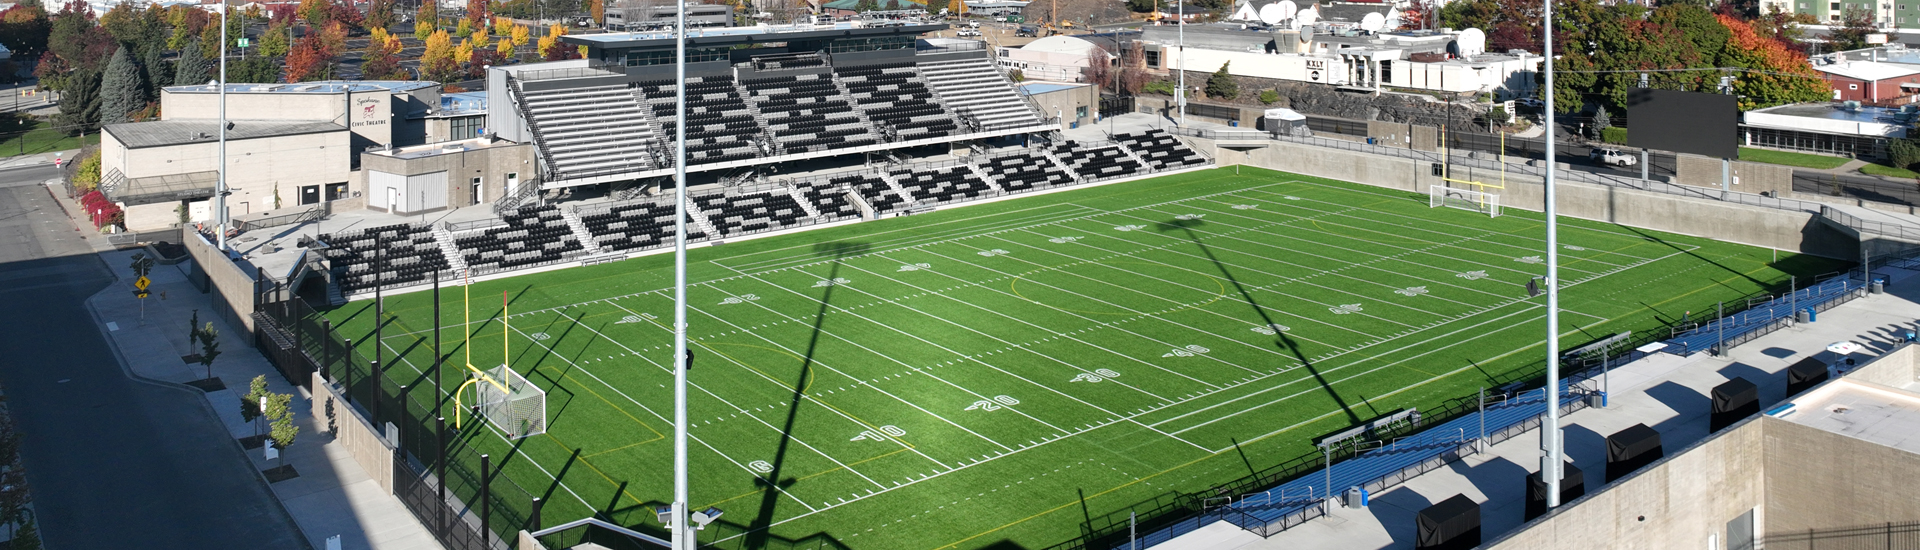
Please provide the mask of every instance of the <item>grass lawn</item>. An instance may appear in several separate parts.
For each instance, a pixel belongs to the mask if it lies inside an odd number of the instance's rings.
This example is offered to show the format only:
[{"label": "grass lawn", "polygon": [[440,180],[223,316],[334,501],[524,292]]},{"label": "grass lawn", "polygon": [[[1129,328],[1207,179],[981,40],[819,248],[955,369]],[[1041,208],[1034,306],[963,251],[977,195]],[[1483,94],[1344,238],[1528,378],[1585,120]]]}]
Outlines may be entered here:
[{"label": "grass lawn", "polygon": [[1837,168],[1847,163],[1850,159],[1839,157],[1762,149],[1745,147],[1739,147],[1739,160],[1818,169],[1830,169]]},{"label": "grass lawn", "polygon": [[[690,379],[692,505],[727,511],[700,541],[718,548],[783,548],[794,542],[858,549],[1041,548],[1075,538],[1088,519],[1171,494],[1201,491],[1313,451],[1311,439],[1405,407],[1433,410],[1442,403],[1537,371],[1543,359],[1544,298],[1527,298],[1523,285],[1544,273],[1542,216],[1511,209],[1496,218],[1465,210],[1428,208],[1428,196],[1246,167],[1202,171],[695,249],[689,255],[689,323],[695,362]],[[509,441],[493,426],[469,422],[453,437],[465,452],[458,472],[478,472],[476,453],[490,453],[499,472],[529,494],[545,497],[545,526],[593,515],[659,534],[652,508],[672,498],[671,255],[474,283],[467,325],[458,287],[443,293],[447,390],[465,383],[464,362],[485,369],[505,362],[547,391],[547,434]],[[1622,331],[1655,330],[1691,311],[1838,268],[1832,261],[1691,237],[1566,218],[1562,223],[1563,341],[1569,348]],[[369,358],[376,339],[402,384],[429,389],[434,322],[431,292],[388,296],[383,340],[374,338],[372,303],[355,301],[325,314]],[[526,510],[524,498],[496,498],[494,510]],[[510,323],[501,323],[502,299],[510,301]],[[473,482],[462,473],[455,493]]]},{"label": "grass lawn", "polygon": [[1866,174],[1880,176],[1907,178],[1920,178],[1920,173],[1905,169],[1892,167],[1879,164],[1868,164],[1860,168],[1861,172]]}]

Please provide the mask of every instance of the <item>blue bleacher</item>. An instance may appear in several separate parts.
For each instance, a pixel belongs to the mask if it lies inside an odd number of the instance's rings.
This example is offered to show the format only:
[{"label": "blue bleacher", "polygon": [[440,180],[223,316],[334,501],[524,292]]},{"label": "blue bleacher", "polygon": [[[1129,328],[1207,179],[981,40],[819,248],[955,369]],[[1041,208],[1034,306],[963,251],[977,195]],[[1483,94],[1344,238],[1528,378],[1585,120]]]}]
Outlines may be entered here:
[{"label": "blue bleacher", "polygon": [[[1480,412],[1473,412],[1396,441],[1390,446],[1368,451],[1333,466],[1331,486],[1338,492],[1353,486],[1367,486],[1387,476],[1470,445],[1480,431]],[[1260,529],[1285,518],[1314,509],[1328,496],[1325,471],[1316,471],[1262,492],[1244,495],[1231,504],[1143,535],[1139,538],[1142,548],[1165,542],[1217,521],[1228,521],[1247,529]],[[1544,388],[1521,393],[1506,401],[1486,407],[1486,428],[1492,433],[1535,418],[1543,412]],[[1562,380],[1561,406],[1567,406],[1585,395],[1567,391],[1575,381]]]},{"label": "blue bleacher", "polygon": [[[1795,308],[1812,307],[1843,296],[1860,288],[1864,282],[1850,275],[1835,277],[1825,282],[1794,292],[1794,297],[1780,296],[1767,302],[1688,331],[1675,338],[1666,341],[1665,352],[1682,356],[1709,350],[1723,338],[1731,339],[1766,326],[1778,320],[1792,316]],[[1720,330],[1724,323],[1724,333]]]}]

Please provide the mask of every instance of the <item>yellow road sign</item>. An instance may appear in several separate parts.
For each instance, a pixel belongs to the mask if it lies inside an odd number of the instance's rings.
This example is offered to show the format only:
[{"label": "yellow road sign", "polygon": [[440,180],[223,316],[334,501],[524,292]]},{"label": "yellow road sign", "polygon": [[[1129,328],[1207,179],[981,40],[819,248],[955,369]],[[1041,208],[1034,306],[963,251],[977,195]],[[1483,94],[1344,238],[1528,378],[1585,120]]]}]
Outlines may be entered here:
[{"label": "yellow road sign", "polygon": [[143,299],[148,297],[149,293],[143,290],[139,290],[141,291],[136,291],[135,296],[138,298]]},{"label": "yellow road sign", "polygon": [[145,291],[150,285],[150,281],[146,276],[141,276],[134,281],[134,286],[141,291]]}]

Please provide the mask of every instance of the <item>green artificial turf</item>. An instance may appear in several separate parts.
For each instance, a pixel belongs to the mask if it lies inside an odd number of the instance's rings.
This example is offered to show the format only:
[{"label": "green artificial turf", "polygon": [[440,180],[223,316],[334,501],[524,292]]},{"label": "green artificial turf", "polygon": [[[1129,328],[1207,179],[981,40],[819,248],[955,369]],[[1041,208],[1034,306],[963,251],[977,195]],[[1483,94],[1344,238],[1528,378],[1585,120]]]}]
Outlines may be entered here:
[{"label": "green artificial turf", "polygon": [[[1542,216],[1509,208],[1496,218],[1468,210],[1429,208],[1427,196],[1245,167],[1202,171],[695,249],[689,253],[689,317],[696,361],[690,376],[692,505],[727,511],[700,539],[721,548],[841,547],[865,549],[1044,548],[1079,536],[1085,523],[1138,504],[1211,487],[1313,452],[1311,439],[1408,406],[1429,410],[1488,386],[1534,375],[1545,357],[1543,298],[1528,298],[1523,285],[1544,272]],[[548,391],[549,433],[512,442],[469,423],[457,440],[462,448],[489,453],[509,481],[545,501],[545,526],[593,515],[659,533],[652,508],[672,495],[671,254],[475,283],[471,289],[471,349],[462,349],[460,289],[444,294],[448,389],[466,380],[459,365],[498,366],[506,343],[514,368]],[[1562,222],[1562,344],[1569,348],[1625,330],[1649,331],[1714,304],[1836,269],[1831,260],[1567,218]],[[431,365],[431,294],[417,292],[387,298],[386,364],[415,389],[432,385],[418,374]],[[372,304],[359,300],[327,313],[370,356]],[[525,515],[526,500],[507,491],[493,506]],[[511,300],[510,328],[498,322],[502,292]]]},{"label": "green artificial turf", "polygon": [[1739,160],[1818,169],[1830,169],[1837,168],[1849,162],[1849,158],[1762,149],[1757,148],[1741,147],[1739,153]]}]

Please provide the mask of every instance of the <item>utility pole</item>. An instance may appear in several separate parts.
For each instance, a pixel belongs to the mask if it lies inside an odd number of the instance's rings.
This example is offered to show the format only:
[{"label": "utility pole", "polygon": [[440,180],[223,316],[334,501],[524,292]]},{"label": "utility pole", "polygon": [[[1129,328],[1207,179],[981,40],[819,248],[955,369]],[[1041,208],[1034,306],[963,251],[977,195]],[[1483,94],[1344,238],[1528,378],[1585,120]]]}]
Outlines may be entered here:
[{"label": "utility pole", "polygon": [[670,525],[672,550],[695,550],[697,543],[690,521],[689,509],[687,375],[687,301],[686,280],[687,239],[686,110],[686,0],[677,3],[675,34],[676,42],[676,70],[675,149],[675,280],[673,368],[674,376],[674,452],[673,473],[674,489]]},{"label": "utility pole", "polygon": [[1176,21],[1179,46],[1178,68],[1179,72],[1179,87],[1176,98],[1179,117],[1179,126],[1184,128],[1186,124],[1185,111],[1186,95],[1184,53],[1185,49],[1184,38],[1184,5],[1187,0],[1178,0]]},{"label": "utility pole", "polygon": [[229,250],[227,240],[227,228],[228,220],[226,204],[227,188],[227,168],[226,145],[227,136],[226,97],[227,64],[228,12],[230,8],[228,0],[222,0],[220,28],[220,61],[218,85],[218,122],[217,183],[215,193],[215,213],[217,236],[216,242],[218,249],[225,253]]}]

